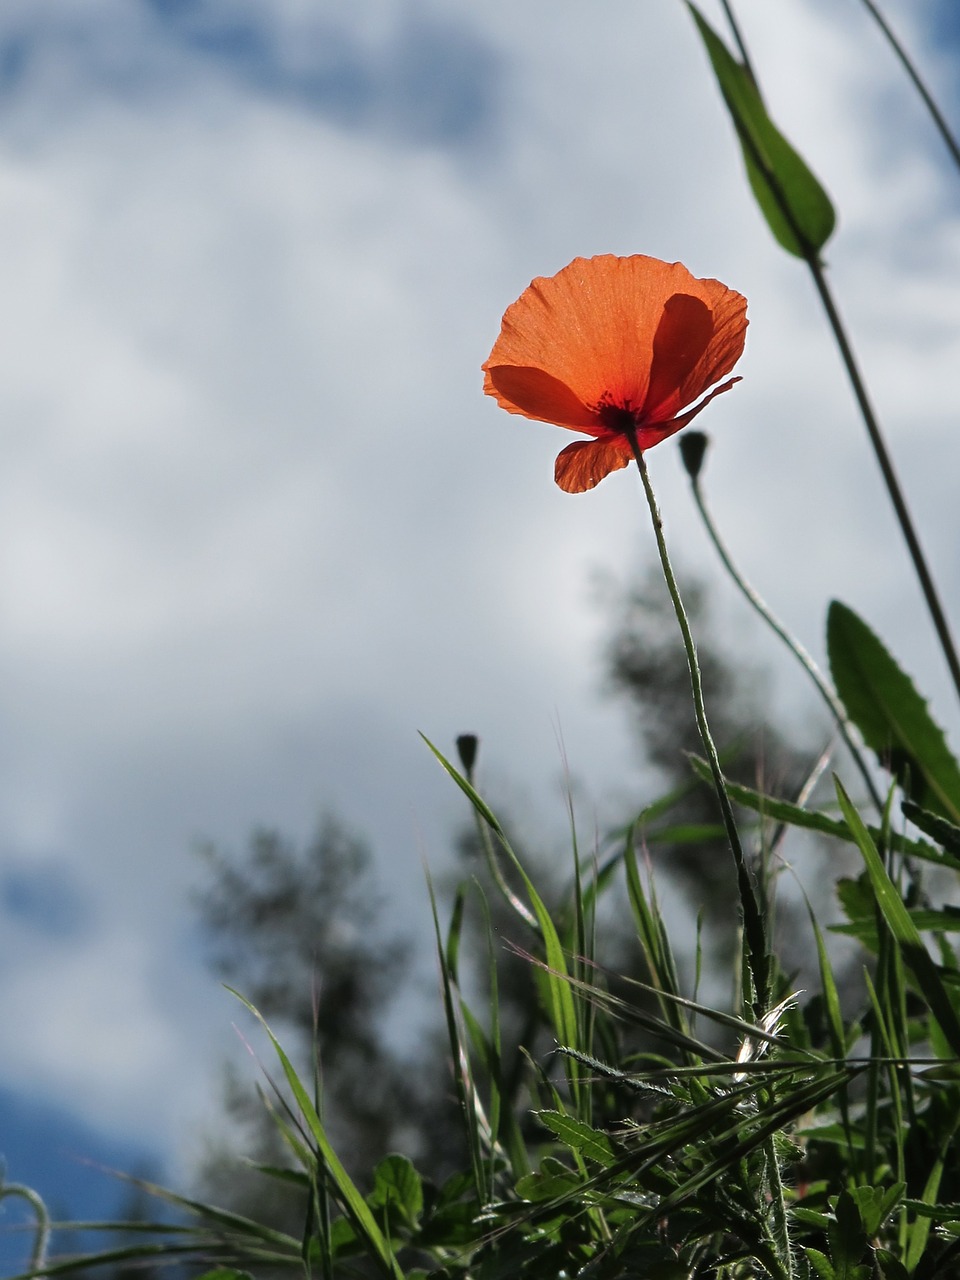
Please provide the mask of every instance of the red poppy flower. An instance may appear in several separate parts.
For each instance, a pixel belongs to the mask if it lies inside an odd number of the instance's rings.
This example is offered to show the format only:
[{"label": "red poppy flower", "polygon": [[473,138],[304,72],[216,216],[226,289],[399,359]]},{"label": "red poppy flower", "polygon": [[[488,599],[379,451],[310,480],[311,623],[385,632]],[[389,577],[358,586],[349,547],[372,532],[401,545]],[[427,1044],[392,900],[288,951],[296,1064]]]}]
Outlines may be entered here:
[{"label": "red poppy flower", "polygon": [[639,255],[629,257],[603,256],[576,259],[551,278],[537,277],[504,315],[501,332],[485,365],[484,389],[507,411],[579,431],[594,438],[568,445],[557,457],[555,479],[567,493],[592,489],[607,473],[625,467],[633,457],[630,436],[644,451],[683,428],[715,396],[729,389],[739,378],[713,385],[731,370],[743,352],[746,324],[746,298],[713,279],[697,279],[682,265]]}]

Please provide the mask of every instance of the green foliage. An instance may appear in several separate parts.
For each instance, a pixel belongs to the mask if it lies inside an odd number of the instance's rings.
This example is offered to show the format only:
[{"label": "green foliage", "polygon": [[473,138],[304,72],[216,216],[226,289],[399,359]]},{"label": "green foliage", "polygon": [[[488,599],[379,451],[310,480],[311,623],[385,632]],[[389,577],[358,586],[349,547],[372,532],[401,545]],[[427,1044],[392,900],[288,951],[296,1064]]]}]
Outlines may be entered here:
[{"label": "green foliage", "polygon": [[[438,952],[470,1168],[436,1184],[405,1157],[390,1154],[374,1167],[369,1191],[361,1192],[333,1147],[313,1095],[275,1035],[263,1024],[290,1090],[290,1103],[273,1114],[293,1168],[260,1170],[263,1179],[297,1186],[308,1206],[300,1238],[257,1226],[256,1221],[172,1196],[196,1223],[177,1229],[166,1251],[215,1259],[222,1277],[309,1268],[331,1278],[355,1273],[474,1280],[509,1276],[552,1277],[561,1272],[619,1280],[632,1276],[826,1277],[930,1276],[953,1249],[960,1171],[953,1140],[960,1118],[956,993],[960,974],[945,940],[947,916],[928,906],[923,917],[926,935],[941,947],[935,964],[899,889],[889,844],[884,856],[838,782],[843,838],[859,850],[866,872],[859,896],[845,900],[860,921],[873,909],[876,960],[865,1009],[847,1015],[828,952],[814,924],[822,992],[801,1005],[782,974],[776,976],[778,1003],[758,1023],[737,1010],[683,996],[652,877],[637,862],[635,826],[621,833],[618,859],[651,981],[633,984],[634,1001],[615,996],[589,953],[572,953],[571,939],[592,937],[600,874],[573,878],[579,910],[550,914],[491,807],[469,780],[432,749],[497,841],[498,856],[519,878],[522,898],[502,882],[509,912],[537,923],[527,962],[539,972],[542,1014],[559,1040],[553,1064],[531,1074],[523,1096],[511,1095],[503,1079],[496,986],[485,1018],[471,1008],[459,985],[460,951],[470,898],[457,895],[447,936],[438,929]],[[627,1057],[622,1051],[624,1027],[639,1016],[648,1034],[647,1046]],[[603,875],[604,892],[620,893],[618,877]],[[649,808],[663,817],[672,807],[666,797]],[[859,1050],[864,1026],[871,1041],[867,1055]],[[642,1009],[642,991],[656,1002]]]},{"label": "green foliage", "polygon": [[736,60],[693,4],[688,4],[708,54],[726,106],[738,135],[752,191],[773,235],[788,252],[802,258],[815,257],[831,237],[836,219],[830,199],[807,165],[774,124],[767,112],[756,83],[745,65]]},{"label": "green foliage", "polygon": [[882,765],[890,771],[911,801],[955,823],[960,821],[960,766],[948,747],[942,730],[932,719],[927,704],[875,634],[851,609],[834,600],[828,610],[827,638],[831,672],[840,697],[849,716]]}]

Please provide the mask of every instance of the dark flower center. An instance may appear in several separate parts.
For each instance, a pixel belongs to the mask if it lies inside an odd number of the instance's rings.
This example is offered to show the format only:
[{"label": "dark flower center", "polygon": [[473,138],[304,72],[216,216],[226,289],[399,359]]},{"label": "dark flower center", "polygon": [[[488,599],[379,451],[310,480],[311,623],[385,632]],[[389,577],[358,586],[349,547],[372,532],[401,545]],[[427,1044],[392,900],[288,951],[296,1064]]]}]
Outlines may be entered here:
[{"label": "dark flower center", "polygon": [[640,415],[638,411],[627,406],[619,405],[608,402],[601,402],[598,406],[597,410],[600,421],[604,428],[619,435],[628,436],[634,434],[639,424]]}]

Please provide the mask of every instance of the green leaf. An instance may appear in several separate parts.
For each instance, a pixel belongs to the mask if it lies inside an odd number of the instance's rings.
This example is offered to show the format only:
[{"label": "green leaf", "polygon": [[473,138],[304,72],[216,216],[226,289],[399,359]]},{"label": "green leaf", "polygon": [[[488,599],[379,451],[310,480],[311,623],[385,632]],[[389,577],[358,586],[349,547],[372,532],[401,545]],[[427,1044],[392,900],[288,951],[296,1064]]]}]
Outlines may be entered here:
[{"label": "green leaf", "polygon": [[823,1213],[805,1208],[801,1205],[792,1207],[790,1218],[821,1231],[825,1231],[829,1222],[829,1216]]},{"label": "green leaf", "polygon": [[411,1226],[415,1225],[423,1209],[423,1190],[421,1178],[410,1160],[399,1154],[390,1154],[376,1166],[374,1188],[367,1201],[372,1209],[397,1208]]},{"label": "green leaf", "polygon": [[567,1114],[551,1110],[535,1112],[540,1122],[548,1128],[570,1148],[578,1152],[584,1157],[604,1166],[610,1165],[614,1159],[614,1152],[606,1134]]},{"label": "green leaf", "polygon": [[804,1251],[816,1274],[822,1280],[836,1280],[836,1272],[829,1259],[822,1251],[808,1246]]},{"label": "green leaf", "polygon": [[535,1172],[522,1177],[516,1185],[516,1192],[522,1199],[535,1203],[544,1203],[572,1193],[582,1186],[582,1180],[572,1170],[560,1173],[552,1172]]},{"label": "green leaf", "polygon": [[891,771],[906,794],[920,806],[952,821],[960,823],[960,766],[948,748],[943,731],[930,716],[927,704],[875,634],[851,609],[834,600],[828,610],[827,639],[830,667],[836,689],[850,717],[883,766]]},{"label": "green leaf", "polygon": [[[772,822],[779,822],[852,842],[853,837],[846,823],[815,810],[810,810],[727,779],[725,783],[729,796],[734,803],[750,809]],[[960,861],[942,853],[940,849],[924,841],[907,839],[894,832],[889,832],[888,846],[896,851],[934,863],[960,868]],[[712,774],[709,764],[700,757],[690,753],[688,758],[693,769],[704,782],[712,783]],[[874,839],[880,839],[882,834],[879,828],[871,826],[869,830]]]},{"label": "green leaf", "polygon": [[324,1126],[314,1104],[282,1046],[259,1011],[235,989],[226,987],[256,1019],[266,1034],[281,1064],[284,1074],[299,1107],[303,1120],[336,1187],[344,1209],[350,1216],[358,1233],[364,1240],[368,1251],[395,1280],[403,1280],[403,1273],[371,1210],[350,1177],[331,1145]]},{"label": "green leaf", "polygon": [[830,199],[807,165],[770,119],[756,84],[744,65],[736,60],[694,5],[690,4],[690,9],[708,54],[723,97],[739,138],[751,187],[762,212],[775,238],[790,253],[805,259],[817,256],[834,230],[836,218]]},{"label": "green leaf", "polygon": [[885,1249],[877,1249],[874,1256],[884,1280],[909,1280],[909,1273],[902,1263],[891,1253]]},{"label": "green leaf", "polygon": [[[943,909],[908,910],[909,917],[917,931],[937,934],[960,933],[960,910],[948,907]],[[851,917],[848,924],[830,926],[830,931],[839,935],[854,937],[861,941],[871,952],[877,952],[878,938],[875,916],[871,913]]]},{"label": "green leaf", "polygon": [[912,823],[941,844],[945,851],[955,856],[960,856],[960,827],[949,821],[934,814],[909,800],[904,800],[901,805],[902,814]]},{"label": "green leaf", "polygon": [[[502,850],[521,878],[541,934],[545,954],[546,968],[542,970],[545,999],[555,1035],[560,1043],[575,1046],[580,1042],[576,1010],[569,983],[564,949],[552,918],[508,840],[498,820],[470,783],[421,732],[421,737],[438,762],[466,795],[481,818],[489,825],[499,842]],[[569,1073],[568,1082],[575,1101],[580,1099],[582,1088],[577,1077]]]},{"label": "green leaf", "polygon": [[835,1220],[828,1225],[828,1237],[830,1244],[831,1255],[838,1277],[846,1277],[862,1258],[867,1246],[866,1234],[863,1228],[859,1206],[849,1192],[843,1190],[838,1197],[835,1208]]},{"label": "green leaf", "polygon": [[703,823],[699,824],[684,824],[668,826],[655,830],[644,831],[644,842],[651,847],[663,844],[677,845],[682,844],[700,844],[724,839],[726,832],[724,826],[718,823]]}]

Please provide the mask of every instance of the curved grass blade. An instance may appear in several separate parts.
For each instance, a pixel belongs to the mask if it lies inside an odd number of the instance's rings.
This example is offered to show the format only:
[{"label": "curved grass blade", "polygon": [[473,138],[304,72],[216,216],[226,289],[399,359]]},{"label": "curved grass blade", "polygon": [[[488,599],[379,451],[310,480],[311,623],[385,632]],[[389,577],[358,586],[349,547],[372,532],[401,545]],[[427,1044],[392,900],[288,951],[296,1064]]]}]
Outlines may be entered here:
[{"label": "curved grass blade", "polygon": [[889,876],[874,842],[839,780],[835,778],[835,784],[841,808],[863,857],[878,907],[901,951],[903,957],[954,1055],[960,1057],[960,1020],[937,970],[913,922],[897,888]]},{"label": "curved grass blade", "polygon": [[261,1025],[279,1058],[284,1074],[311,1135],[336,1186],[344,1206],[368,1245],[371,1254],[394,1280],[403,1280],[403,1272],[368,1205],[348,1174],[328,1139],[325,1129],[313,1102],[288,1057],[264,1018],[255,1007],[238,992],[227,987],[251,1013]]},{"label": "curved grass blade", "polygon": [[[805,809],[790,802],[770,796],[753,788],[727,780],[727,787],[732,800],[768,819],[840,839],[852,843],[854,838],[847,824],[818,811]],[[908,839],[891,830],[887,843],[896,852],[960,870],[960,858],[955,858],[924,841]],[[713,781],[707,762],[700,757],[689,755],[691,766],[704,781]],[[883,835],[879,827],[868,826],[868,830],[875,841]]]},{"label": "curved grass blade", "polygon": [[457,1015],[459,1000],[455,988],[457,981],[457,969],[464,908],[464,892],[462,887],[458,890],[446,947],[443,943],[437,906],[432,880],[428,873],[427,884],[434,925],[444,1008],[457,1099],[464,1124],[465,1141],[470,1155],[474,1189],[479,1203],[486,1203],[487,1193],[481,1136],[482,1121],[468,1054]]},{"label": "curved grass blade", "polygon": [[[420,735],[436,759],[469,799],[476,810],[490,826],[496,835],[504,852],[521,878],[539,927],[544,946],[547,977],[545,986],[548,1009],[556,1038],[561,1043],[583,1048],[590,1048],[580,1044],[575,1004],[568,978],[568,971],[564,949],[550,914],[510,844],[498,820],[470,783],[423,734]],[[579,1102],[582,1090],[576,1073],[571,1070],[567,1075],[573,1097]]]}]

